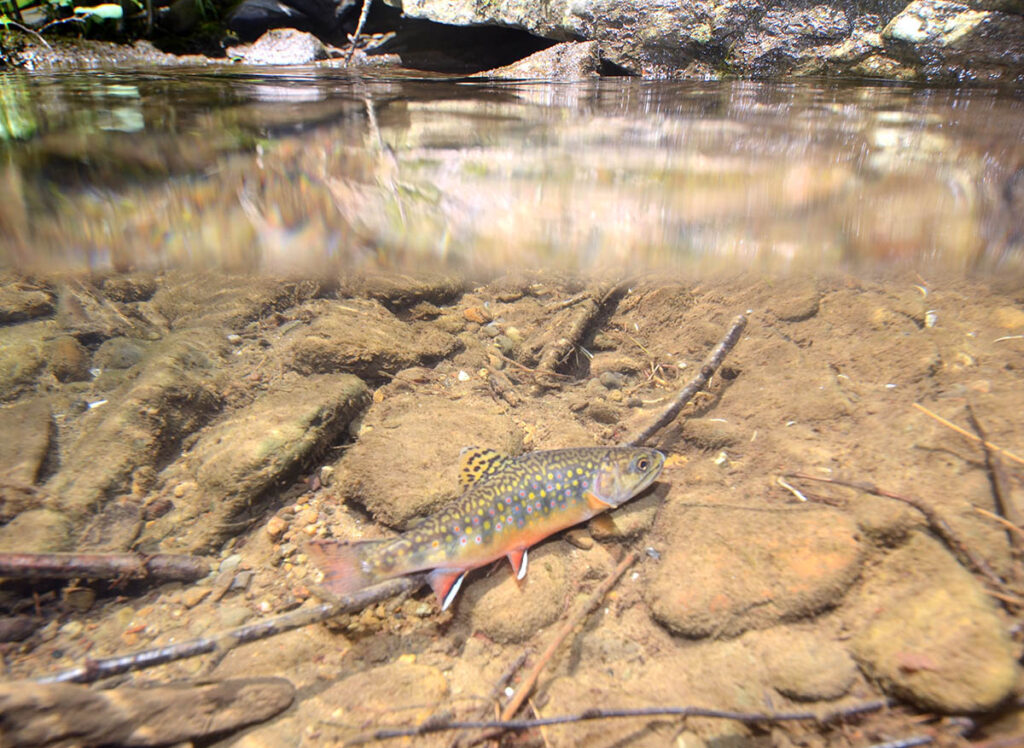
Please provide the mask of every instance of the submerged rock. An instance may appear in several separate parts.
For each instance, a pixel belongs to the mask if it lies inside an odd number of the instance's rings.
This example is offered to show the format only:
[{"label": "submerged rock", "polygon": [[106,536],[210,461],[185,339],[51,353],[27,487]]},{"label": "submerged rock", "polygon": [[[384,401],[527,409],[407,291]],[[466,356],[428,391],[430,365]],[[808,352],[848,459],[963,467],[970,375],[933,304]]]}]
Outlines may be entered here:
[{"label": "submerged rock", "polygon": [[0,328],[0,402],[9,401],[32,388],[45,363],[45,339],[56,332],[56,328],[51,319]]},{"label": "submerged rock", "polygon": [[543,548],[537,548],[529,554],[527,575],[521,580],[517,580],[510,565],[501,567],[485,578],[468,579],[462,598],[457,604],[461,616],[467,611],[472,629],[495,641],[506,643],[527,641],[539,630],[557,621],[566,603],[566,574],[563,545],[554,544]]},{"label": "submerged rock", "polygon": [[457,345],[457,339],[426,323],[404,323],[378,302],[364,299],[347,299],[341,302],[315,301],[307,307],[315,316],[308,326],[291,332],[290,355],[293,367],[302,374],[347,371],[368,379],[376,379],[414,365],[431,362],[451,353]]},{"label": "submerged rock", "polygon": [[861,550],[855,525],[845,514],[824,507],[797,511],[763,511],[745,508],[674,505],[667,506],[656,527],[664,546],[661,560],[648,575],[645,596],[655,619],[670,630],[687,637],[734,636],[742,632],[812,615],[836,604],[856,578],[860,570]]},{"label": "submerged rock", "polygon": [[214,368],[220,361],[220,343],[215,332],[204,336],[192,333],[169,336],[142,364],[139,375],[108,396],[110,403],[99,403],[82,417],[77,436],[67,449],[61,469],[47,486],[58,507],[72,517],[81,517],[98,511],[104,503],[120,494],[131,493],[131,476],[139,467],[152,465],[173,455],[183,439],[200,427],[220,408],[221,400],[215,381],[218,375]]},{"label": "submerged rock", "polygon": [[198,488],[191,495],[176,497],[174,509],[154,522],[143,537],[150,542],[162,541],[164,550],[195,552],[210,548],[227,535],[240,514],[253,508],[268,490],[294,477],[297,470],[335,441],[348,425],[369,404],[369,394],[364,383],[352,375],[336,374],[294,381],[264,395],[247,407],[233,413],[203,433],[190,452],[164,481],[169,491],[186,480],[193,479]]},{"label": "submerged rock", "polygon": [[851,623],[856,632],[851,642],[853,653],[869,676],[881,683],[885,688],[927,710],[957,713],[990,710],[1012,692],[1016,681],[1015,648],[992,603],[979,583],[936,541],[921,533],[915,533],[907,544],[889,555],[872,573],[852,606]]},{"label": "submerged rock", "polygon": [[363,421],[360,437],[339,462],[336,477],[341,495],[366,507],[376,520],[393,527],[403,526],[414,517],[426,515],[462,494],[458,482],[461,448],[467,446],[489,447],[506,452],[518,441],[518,432],[511,418],[499,409],[481,407],[480,401],[470,398],[454,400],[447,396],[420,391],[416,393],[400,392],[373,406]]}]

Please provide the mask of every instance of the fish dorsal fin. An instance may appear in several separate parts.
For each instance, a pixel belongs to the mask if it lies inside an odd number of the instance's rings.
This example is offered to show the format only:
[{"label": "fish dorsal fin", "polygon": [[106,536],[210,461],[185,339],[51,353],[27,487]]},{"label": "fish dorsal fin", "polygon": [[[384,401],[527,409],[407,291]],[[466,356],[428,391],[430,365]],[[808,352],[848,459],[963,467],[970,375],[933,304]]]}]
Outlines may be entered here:
[{"label": "fish dorsal fin", "polygon": [[460,486],[465,490],[479,481],[511,464],[514,459],[492,449],[476,447],[467,447],[462,450],[459,477]]}]

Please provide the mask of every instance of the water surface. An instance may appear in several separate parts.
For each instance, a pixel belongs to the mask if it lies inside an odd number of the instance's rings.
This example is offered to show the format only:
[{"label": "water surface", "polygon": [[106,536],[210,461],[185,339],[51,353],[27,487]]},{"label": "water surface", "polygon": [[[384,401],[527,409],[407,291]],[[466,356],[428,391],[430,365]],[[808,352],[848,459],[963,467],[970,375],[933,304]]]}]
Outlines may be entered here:
[{"label": "water surface", "polygon": [[733,263],[771,268],[861,266],[887,262],[962,270],[1020,265],[1024,217],[1024,98],[1019,91],[941,90],[898,85],[648,82],[622,78],[572,84],[444,79],[326,69],[259,70],[236,68],[8,75],[0,81],[5,116],[0,123],[0,257],[8,262],[94,268],[159,267],[187,263],[239,269],[304,270],[368,264],[402,268],[443,260],[471,271],[540,263],[575,269]]}]

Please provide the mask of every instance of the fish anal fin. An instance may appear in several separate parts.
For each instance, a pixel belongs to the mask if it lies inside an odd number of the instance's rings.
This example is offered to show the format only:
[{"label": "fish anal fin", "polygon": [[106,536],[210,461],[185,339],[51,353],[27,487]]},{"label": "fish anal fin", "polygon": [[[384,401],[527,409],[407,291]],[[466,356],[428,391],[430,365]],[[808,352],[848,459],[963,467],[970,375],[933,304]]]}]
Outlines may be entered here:
[{"label": "fish anal fin", "polygon": [[511,463],[513,459],[493,449],[476,447],[467,447],[462,450],[459,477],[460,486],[465,489],[488,476],[497,472]]},{"label": "fish anal fin", "polygon": [[426,576],[443,611],[448,609],[458,592],[466,573],[462,570],[436,569]]},{"label": "fish anal fin", "polygon": [[510,551],[507,555],[508,560],[509,560],[516,575],[516,580],[521,580],[526,576],[528,561],[528,549]]}]

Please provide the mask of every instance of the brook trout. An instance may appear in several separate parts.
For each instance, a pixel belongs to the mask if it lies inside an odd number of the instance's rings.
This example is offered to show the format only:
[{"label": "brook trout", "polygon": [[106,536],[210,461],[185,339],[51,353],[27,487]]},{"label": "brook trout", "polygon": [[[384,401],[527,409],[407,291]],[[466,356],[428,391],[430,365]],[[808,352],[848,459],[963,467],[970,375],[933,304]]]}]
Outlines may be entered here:
[{"label": "brook trout", "polygon": [[310,555],[324,573],[324,585],[335,594],[345,595],[391,578],[429,570],[427,578],[443,610],[451,605],[467,572],[507,556],[519,580],[526,576],[528,548],[548,536],[624,503],[651,485],[663,469],[665,455],[649,448],[614,447],[610,448],[579,448],[532,452],[513,459],[489,449],[471,448],[464,450],[459,482],[467,490],[455,503],[394,538],[361,542],[318,541],[310,544]]}]

